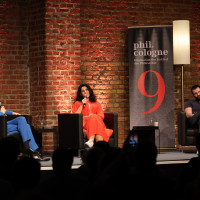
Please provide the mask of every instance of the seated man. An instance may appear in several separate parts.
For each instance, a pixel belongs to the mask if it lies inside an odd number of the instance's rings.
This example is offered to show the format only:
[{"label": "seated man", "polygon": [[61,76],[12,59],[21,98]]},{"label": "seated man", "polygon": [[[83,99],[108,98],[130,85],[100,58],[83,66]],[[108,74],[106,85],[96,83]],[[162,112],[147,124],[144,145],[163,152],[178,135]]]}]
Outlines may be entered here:
[{"label": "seated man", "polygon": [[21,114],[11,111],[6,110],[4,106],[1,106],[0,109],[0,116],[15,115],[19,115],[19,116],[7,122],[7,134],[20,134],[23,142],[24,144],[24,153],[32,156],[33,155],[36,159],[41,160],[50,160],[42,157],[38,150],[39,150],[39,148],[35,141],[29,124],[27,124],[25,117],[21,116],[20,116]]},{"label": "seated man", "polygon": [[198,151],[200,148],[200,85],[193,85],[191,89],[192,95],[193,95],[195,99],[194,100],[190,100],[186,103],[185,108],[186,117],[189,118],[189,122],[193,127],[198,129],[198,134],[196,136],[196,146]]}]

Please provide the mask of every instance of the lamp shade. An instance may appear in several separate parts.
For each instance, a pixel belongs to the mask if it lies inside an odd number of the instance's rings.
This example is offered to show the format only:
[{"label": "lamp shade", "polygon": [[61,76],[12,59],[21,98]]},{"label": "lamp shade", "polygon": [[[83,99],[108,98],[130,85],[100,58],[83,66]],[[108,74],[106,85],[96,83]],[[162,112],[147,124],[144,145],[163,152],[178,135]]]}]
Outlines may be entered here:
[{"label": "lamp shade", "polygon": [[173,53],[174,63],[175,65],[182,64],[190,64],[190,24],[188,20],[175,20],[177,21],[173,21]]}]

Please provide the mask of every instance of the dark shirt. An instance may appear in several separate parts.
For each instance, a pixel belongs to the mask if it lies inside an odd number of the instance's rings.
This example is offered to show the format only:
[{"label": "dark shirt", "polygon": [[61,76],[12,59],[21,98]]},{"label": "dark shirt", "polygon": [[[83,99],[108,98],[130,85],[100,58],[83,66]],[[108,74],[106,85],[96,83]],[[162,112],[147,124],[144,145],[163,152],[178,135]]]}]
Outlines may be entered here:
[{"label": "dark shirt", "polygon": [[198,101],[194,100],[190,100],[186,103],[185,108],[191,107],[192,108],[192,112],[193,114],[200,113],[200,103]]}]

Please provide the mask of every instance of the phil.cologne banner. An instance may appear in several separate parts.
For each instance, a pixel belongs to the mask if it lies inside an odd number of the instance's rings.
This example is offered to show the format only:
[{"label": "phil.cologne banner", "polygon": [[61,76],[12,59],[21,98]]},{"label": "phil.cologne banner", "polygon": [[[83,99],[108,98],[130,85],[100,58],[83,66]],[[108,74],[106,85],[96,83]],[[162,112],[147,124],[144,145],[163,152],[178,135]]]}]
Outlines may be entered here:
[{"label": "phil.cologne banner", "polygon": [[[152,26],[148,27],[132,27],[128,29],[129,62],[129,91],[130,113],[130,129],[134,126],[145,126],[152,125],[153,122],[158,122],[160,133],[160,147],[169,148],[174,147],[174,98],[173,94],[174,90],[173,81],[173,33],[172,26]],[[156,145],[158,145],[159,132],[156,136]]]}]

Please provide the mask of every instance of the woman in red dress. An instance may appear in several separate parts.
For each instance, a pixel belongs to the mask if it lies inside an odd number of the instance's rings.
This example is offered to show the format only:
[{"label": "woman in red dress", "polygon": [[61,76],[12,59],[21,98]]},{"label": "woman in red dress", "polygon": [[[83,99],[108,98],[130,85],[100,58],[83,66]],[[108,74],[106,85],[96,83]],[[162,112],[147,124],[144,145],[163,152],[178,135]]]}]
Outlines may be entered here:
[{"label": "woman in red dress", "polygon": [[104,117],[104,113],[101,104],[97,101],[93,91],[90,86],[86,84],[81,84],[83,85],[80,85],[77,92],[77,96],[72,110],[73,113],[82,113],[83,115],[83,130],[87,132],[86,133],[88,141],[84,144],[86,148],[90,148],[94,145],[94,139],[96,142],[104,140],[104,141],[108,142],[109,138],[112,134],[114,130],[108,129],[107,129],[103,121]]}]

